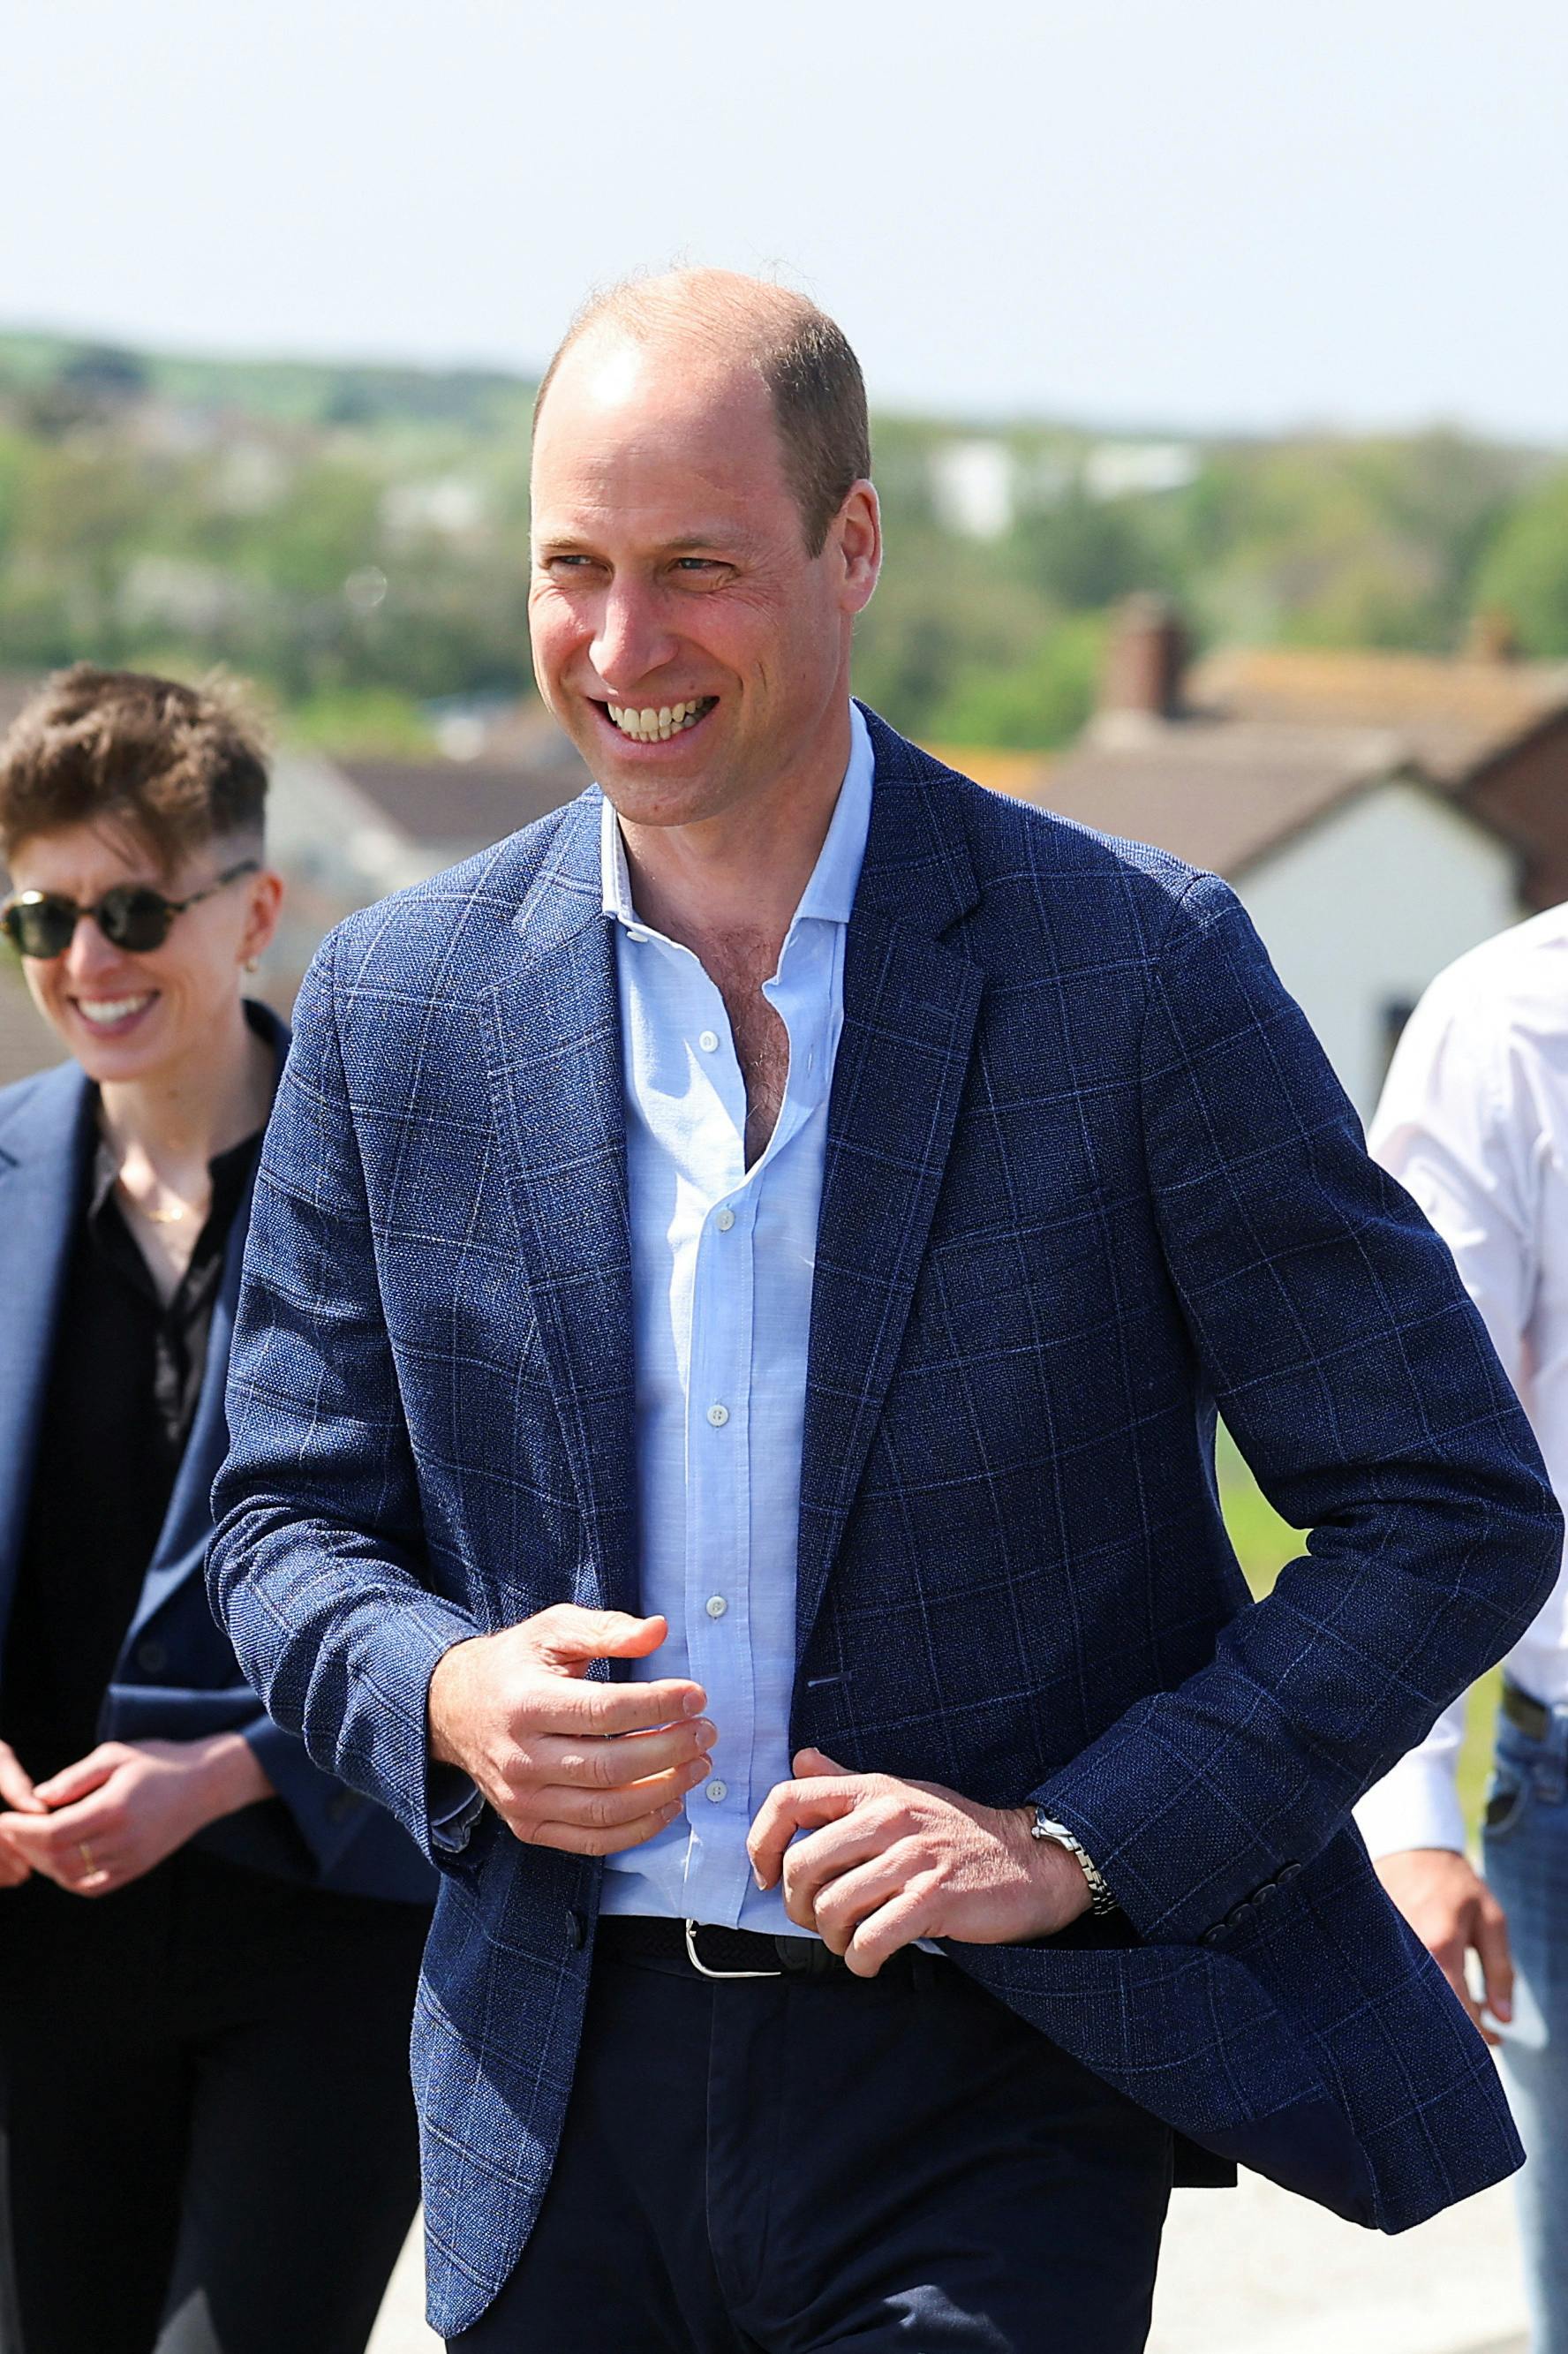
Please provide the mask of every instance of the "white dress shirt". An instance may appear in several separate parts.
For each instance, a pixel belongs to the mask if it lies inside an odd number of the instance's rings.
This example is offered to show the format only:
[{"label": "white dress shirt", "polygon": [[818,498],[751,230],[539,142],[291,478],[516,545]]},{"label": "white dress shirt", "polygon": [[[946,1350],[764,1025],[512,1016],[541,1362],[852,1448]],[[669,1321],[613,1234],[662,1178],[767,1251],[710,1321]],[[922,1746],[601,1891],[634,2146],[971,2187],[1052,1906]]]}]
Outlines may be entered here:
[{"label": "white dress shirt", "polygon": [[789,1076],[773,1136],[749,1172],[745,1161],[746,1091],[723,999],[696,955],[644,924],[633,907],[619,822],[607,800],[601,836],[605,911],[617,926],[632,1267],[641,1608],[669,1619],[667,1641],[631,1672],[645,1679],[688,1675],[703,1684],[717,1734],[711,1777],[690,1793],[682,1816],[648,1843],[608,1857],[602,1900],[606,1912],[669,1915],[797,1935],[779,1890],[757,1891],[745,1842],[767,1791],[791,1774],[788,1723],[794,1674],[797,1547],[808,1343],[831,1085],[842,1018],[845,935],[869,830],[874,759],[863,717],[852,705],[852,754],[824,843],[764,991],[789,1033]]},{"label": "white dress shirt", "polygon": [[[1568,904],[1548,911],[1472,950],[1440,975],[1425,994],[1401,1039],[1369,1137],[1372,1152],[1411,1193],[1454,1253],[1461,1276],[1529,1415],[1556,1495],[1568,1498]],[[1414,1847],[1465,1848],[1465,1832],[1455,1781],[1466,1716],[1463,1698],[1357,1807],[1357,1819],[1373,1856]],[[1543,1704],[1568,1702],[1568,1576],[1561,1574],[1552,1594],[1506,1663],[1511,1680]]]}]

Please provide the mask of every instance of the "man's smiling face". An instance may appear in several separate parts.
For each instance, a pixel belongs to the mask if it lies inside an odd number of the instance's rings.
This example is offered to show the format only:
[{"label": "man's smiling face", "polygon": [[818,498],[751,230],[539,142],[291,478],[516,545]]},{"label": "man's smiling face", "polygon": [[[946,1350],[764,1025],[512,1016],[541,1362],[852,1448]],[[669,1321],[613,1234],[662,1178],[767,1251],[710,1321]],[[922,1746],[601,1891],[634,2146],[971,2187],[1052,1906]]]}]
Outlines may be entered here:
[{"label": "man's smiling face", "polygon": [[542,408],[534,448],[531,630],[540,691],[620,814],[634,825],[673,826],[715,817],[810,766],[843,723],[853,616],[868,599],[875,576],[875,508],[868,485],[853,493],[817,556],[809,555],[800,505],[788,480],[771,400],[757,368],[677,342],[646,343],[591,332],[566,354]]}]

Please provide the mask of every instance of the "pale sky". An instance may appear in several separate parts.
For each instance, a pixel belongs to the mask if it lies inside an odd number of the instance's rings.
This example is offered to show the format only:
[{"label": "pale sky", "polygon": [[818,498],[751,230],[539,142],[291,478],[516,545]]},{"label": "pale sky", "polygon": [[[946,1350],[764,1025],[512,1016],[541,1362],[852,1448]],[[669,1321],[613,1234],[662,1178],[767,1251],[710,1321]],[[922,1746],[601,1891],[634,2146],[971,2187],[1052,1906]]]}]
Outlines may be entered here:
[{"label": "pale sky", "polygon": [[590,284],[677,258],[778,271],[813,292],[843,323],[884,405],[1185,428],[1455,421],[1552,442],[1568,441],[1568,15],[1564,0],[797,0],[771,11],[728,0],[537,7],[523,0],[9,0],[0,129],[0,325],[52,325],[184,349],[536,366]]}]

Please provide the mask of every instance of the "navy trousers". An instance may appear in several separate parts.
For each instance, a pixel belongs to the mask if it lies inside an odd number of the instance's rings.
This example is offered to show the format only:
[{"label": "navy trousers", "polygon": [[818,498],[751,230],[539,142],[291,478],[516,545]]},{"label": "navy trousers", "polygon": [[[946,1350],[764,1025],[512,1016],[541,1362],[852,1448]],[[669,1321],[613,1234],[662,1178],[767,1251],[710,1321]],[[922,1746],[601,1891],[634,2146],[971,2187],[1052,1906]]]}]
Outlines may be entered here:
[{"label": "navy trousers", "polygon": [[475,2325],[448,2344],[451,2354],[812,2354],[828,2348],[891,2354],[1136,2354],[1145,2344],[1172,2163],[1170,2128],[1100,2082],[940,1959],[915,1954],[874,1981],[789,1978],[712,1983],[673,1963],[596,1957],[581,2052],[556,2165],[533,2236],[500,2296]]},{"label": "navy trousers", "polygon": [[186,1848],[115,1894],[83,1900],[40,1878],[0,1893],[0,2354],[360,2354],[418,2201],[418,2138],[406,2055],[426,1914],[422,1907],[295,1886]]}]

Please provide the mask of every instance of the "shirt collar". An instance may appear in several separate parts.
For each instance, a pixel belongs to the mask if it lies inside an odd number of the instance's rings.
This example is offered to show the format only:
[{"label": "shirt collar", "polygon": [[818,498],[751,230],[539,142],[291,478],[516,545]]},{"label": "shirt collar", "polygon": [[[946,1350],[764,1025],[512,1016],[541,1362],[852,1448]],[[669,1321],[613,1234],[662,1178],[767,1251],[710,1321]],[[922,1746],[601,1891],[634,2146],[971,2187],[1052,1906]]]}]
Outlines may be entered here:
[{"label": "shirt collar", "polygon": [[[824,843],[795,913],[793,924],[809,917],[846,925],[849,920],[868,838],[875,761],[868,730],[859,706],[850,704],[852,742],[849,760]],[[641,925],[632,900],[624,846],[615,811],[607,795],[602,801],[600,833],[601,874],[604,913],[628,928]]]}]

